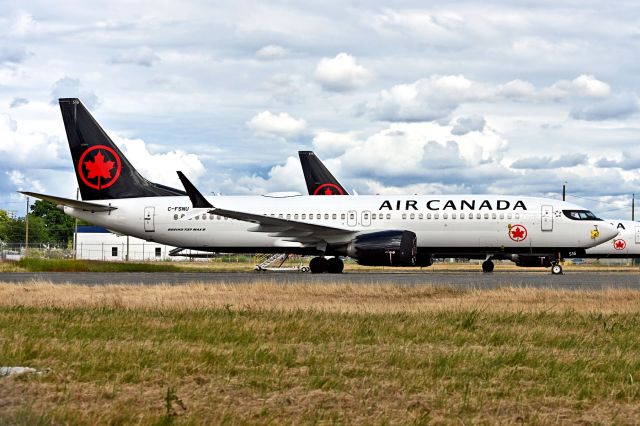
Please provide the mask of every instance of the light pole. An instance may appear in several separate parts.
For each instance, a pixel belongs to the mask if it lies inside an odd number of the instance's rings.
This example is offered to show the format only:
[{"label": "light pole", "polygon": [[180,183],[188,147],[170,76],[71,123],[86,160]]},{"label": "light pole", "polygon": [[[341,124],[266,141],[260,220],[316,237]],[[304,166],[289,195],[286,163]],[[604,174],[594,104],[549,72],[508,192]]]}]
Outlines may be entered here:
[{"label": "light pole", "polygon": [[29,231],[29,205],[30,201],[28,195],[27,198],[26,210],[25,219],[25,258],[28,257]]}]

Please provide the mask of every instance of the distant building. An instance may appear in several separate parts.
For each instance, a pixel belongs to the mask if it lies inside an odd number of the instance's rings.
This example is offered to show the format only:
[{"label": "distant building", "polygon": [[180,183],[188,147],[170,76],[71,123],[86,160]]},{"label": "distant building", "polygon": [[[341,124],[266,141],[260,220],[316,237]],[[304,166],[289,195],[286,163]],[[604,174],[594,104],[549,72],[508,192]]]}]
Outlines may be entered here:
[{"label": "distant building", "polygon": [[[169,253],[177,247],[147,241],[134,237],[129,237],[115,234],[102,227],[96,226],[78,226],[76,246],[76,259],[115,261],[140,261],[193,260],[185,256],[170,256]],[[207,254],[202,252],[185,250],[186,253],[203,254]]]}]

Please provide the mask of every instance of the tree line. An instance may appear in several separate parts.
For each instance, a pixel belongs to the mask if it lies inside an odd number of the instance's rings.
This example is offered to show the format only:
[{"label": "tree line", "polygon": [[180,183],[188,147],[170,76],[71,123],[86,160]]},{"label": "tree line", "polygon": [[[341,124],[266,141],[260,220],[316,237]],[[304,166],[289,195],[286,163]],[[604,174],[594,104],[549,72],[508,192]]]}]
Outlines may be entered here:
[{"label": "tree line", "polygon": [[[72,244],[75,225],[75,219],[65,214],[60,210],[53,203],[45,201],[37,200],[34,204],[30,206],[30,211],[28,215],[29,235],[29,243],[39,243],[60,244],[68,247]],[[25,231],[26,225],[25,218],[13,218],[8,215],[6,211],[0,209],[0,241],[6,243],[25,243]]]}]

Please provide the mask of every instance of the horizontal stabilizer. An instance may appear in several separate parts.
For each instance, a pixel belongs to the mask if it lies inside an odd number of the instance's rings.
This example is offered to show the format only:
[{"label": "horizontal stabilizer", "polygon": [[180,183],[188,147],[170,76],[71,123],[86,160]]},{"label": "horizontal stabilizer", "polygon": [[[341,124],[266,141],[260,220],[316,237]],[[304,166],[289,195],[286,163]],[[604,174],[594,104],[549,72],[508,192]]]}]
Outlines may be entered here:
[{"label": "horizontal stabilizer", "polygon": [[54,196],[24,191],[18,191],[22,194],[43,200],[51,202],[57,205],[61,205],[73,208],[94,212],[105,212],[117,209],[116,207],[94,203]]}]

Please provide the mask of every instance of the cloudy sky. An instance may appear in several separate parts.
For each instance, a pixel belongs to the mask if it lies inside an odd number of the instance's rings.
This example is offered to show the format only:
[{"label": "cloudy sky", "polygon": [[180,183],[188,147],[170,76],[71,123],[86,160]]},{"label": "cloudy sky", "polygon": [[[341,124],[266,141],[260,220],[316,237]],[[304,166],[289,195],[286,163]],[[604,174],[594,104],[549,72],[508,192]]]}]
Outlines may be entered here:
[{"label": "cloudy sky", "polygon": [[306,191],[296,151],[314,149],[346,187],[361,194],[495,193],[558,197],[565,180],[572,200],[608,217],[629,218],[630,193],[640,192],[640,49],[640,3],[588,1],[379,2],[199,1],[64,1],[60,2],[0,0],[0,208],[24,212],[24,200],[14,192],[22,188],[74,198],[76,183],[56,98],[78,96],[141,172],[151,180],[180,187],[173,170],[183,170],[205,193],[258,194],[274,191]]}]

